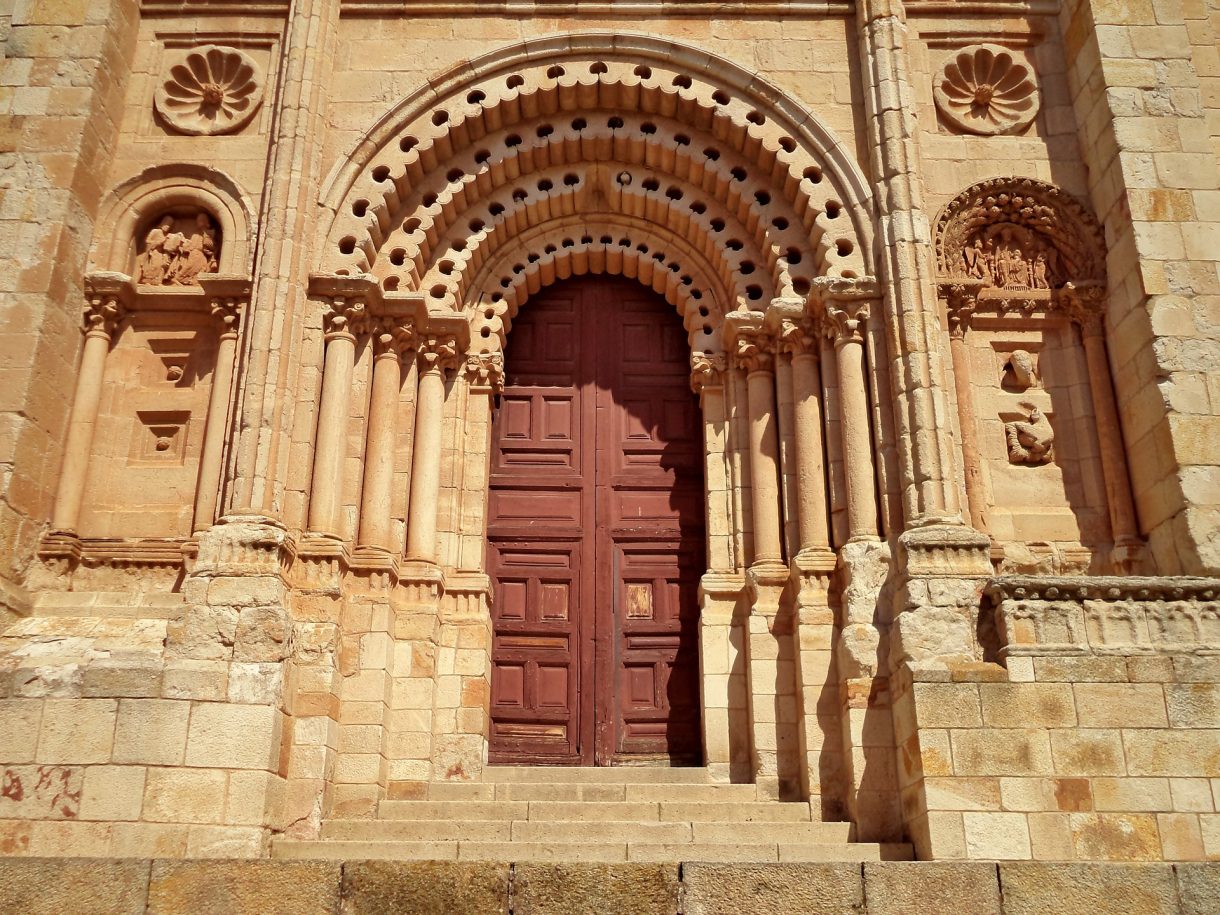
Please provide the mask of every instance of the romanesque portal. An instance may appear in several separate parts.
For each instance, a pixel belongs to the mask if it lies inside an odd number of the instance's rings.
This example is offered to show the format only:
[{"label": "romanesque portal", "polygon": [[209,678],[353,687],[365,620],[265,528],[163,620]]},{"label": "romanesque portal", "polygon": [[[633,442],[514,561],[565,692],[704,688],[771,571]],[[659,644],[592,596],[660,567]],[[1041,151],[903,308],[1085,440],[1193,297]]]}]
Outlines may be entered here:
[{"label": "romanesque portal", "polygon": [[[142,2],[139,16],[113,15],[90,65],[114,71],[88,110],[99,142],[80,140],[66,235],[18,283],[38,335],[16,377],[0,650],[0,851],[142,856],[378,855],[506,858],[562,853],[676,859],[692,854],[765,860],[889,857],[1180,860],[1220,856],[1217,651],[1220,638],[1214,439],[1215,153],[1198,81],[1214,78],[1210,19],[1191,9],[1164,42],[1089,0],[993,4],[959,10],[924,3],[736,4],[752,14],[645,2],[659,34],[643,34],[616,4],[556,4],[555,21],[518,10],[360,0],[268,0],[239,18],[221,4]],[[63,163],[31,136],[28,157],[54,185]],[[1181,45],[1171,67],[1148,42]]]}]

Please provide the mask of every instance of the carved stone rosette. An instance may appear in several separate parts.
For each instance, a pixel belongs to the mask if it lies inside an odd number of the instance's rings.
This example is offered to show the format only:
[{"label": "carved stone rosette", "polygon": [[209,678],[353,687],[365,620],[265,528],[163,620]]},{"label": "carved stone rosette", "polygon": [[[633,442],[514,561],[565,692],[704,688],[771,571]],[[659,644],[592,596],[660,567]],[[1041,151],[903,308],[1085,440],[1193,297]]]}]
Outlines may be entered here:
[{"label": "carved stone rosette", "polygon": [[962,131],[983,135],[991,135],[1016,132],[1028,126],[1037,114],[1040,105],[1039,92],[1032,72],[1028,65],[1016,59],[1012,51],[993,44],[978,44],[961,49],[946,61],[934,83],[933,94],[938,110],[948,123]]},{"label": "carved stone rosette", "polygon": [[180,52],[173,61],[154,95],[154,105],[157,111],[174,130],[188,135],[215,135],[235,132],[250,122],[261,105],[264,94],[264,79],[259,65],[249,55],[235,48],[212,45],[205,45]]}]

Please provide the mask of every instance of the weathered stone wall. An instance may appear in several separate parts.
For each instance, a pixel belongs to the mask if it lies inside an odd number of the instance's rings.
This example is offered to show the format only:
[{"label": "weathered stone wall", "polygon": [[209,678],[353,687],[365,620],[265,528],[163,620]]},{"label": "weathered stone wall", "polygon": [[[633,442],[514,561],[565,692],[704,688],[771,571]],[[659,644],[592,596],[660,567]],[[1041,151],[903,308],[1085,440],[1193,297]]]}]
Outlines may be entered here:
[{"label": "weathered stone wall", "polygon": [[0,862],[0,908],[36,915],[69,911],[83,915],[181,915],[213,909],[241,915],[432,915],[437,912],[470,915],[597,915],[608,910],[646,915],[712,915],[717,912],[762,915],[783,912],[816,912],[828,915],[902,915],[913,911],[960,912],[970,915],[1029,915],[1050,910],[1068,915],[1202,915],[1220,906],[1220,868],[1214,865],[953,864],[721,865],[696,863],[660,865],[394,863],[390,862],[244,862],[140,860],[73,861],[39,859]]}]

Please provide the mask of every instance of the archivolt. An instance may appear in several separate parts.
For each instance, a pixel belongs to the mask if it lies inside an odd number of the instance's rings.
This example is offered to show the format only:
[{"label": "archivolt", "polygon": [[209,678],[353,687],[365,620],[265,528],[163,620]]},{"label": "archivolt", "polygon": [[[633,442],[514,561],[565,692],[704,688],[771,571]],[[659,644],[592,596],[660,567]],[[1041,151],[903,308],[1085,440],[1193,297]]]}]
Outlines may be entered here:
[{"label": "archivolt", "polygon": [[[862,276],[870,271],[868,191],[841,147],[811,116],[773,87],[720,58],[681,45],[645,37],[590,33],[532,41],[486,56],[444,76],[385,116],[328,182],[322,201],[335,212],[324,246],[324,268],[335,273],[371,272],[388,288],[419,288],[434,296],[433,308],[468,308],[485,293],[470,278],[495,251],[526,229],[594,210],[629,217],[637,236],[644,221],[671,237],[686,238],[709,265],[700,295],[730,296],[721,307],[763,307],[772,295],[804,295],[815,275]],[[606,251],[624,247],[589,220],[568,248]],[[694,286],[696,275],[676,265],[680,286]],[[704,322],[684,312],[688,328]]]}]

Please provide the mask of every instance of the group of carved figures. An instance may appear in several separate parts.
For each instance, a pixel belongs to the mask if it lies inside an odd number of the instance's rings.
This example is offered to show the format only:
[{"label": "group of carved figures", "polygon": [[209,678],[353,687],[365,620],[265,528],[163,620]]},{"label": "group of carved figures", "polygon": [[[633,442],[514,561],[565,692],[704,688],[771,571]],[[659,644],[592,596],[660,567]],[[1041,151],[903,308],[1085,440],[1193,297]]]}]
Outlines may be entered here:
[{"label": "group of carved figures", "polygon": [[1008,289],[1049,289],[1053,287],[1058,268],[1058,255],[1053,246],[1043,244],[1029,231],[1017,226],[1009,224],[993,226],[975,236],[972,242],[963,249],[962,254],[967,277],[983,280],[997,287]]},{"label": "group of carved figures", "polygon": [[137,258],[136,282],[142,285],[163,286],[196,286],[201,273],[217,272],[219,247],[216,231],[209,216],[203,212],[196,214],[192,227],[186,232],[177,230],[178,218],[167,214],[146,234],[143,252]]}]

